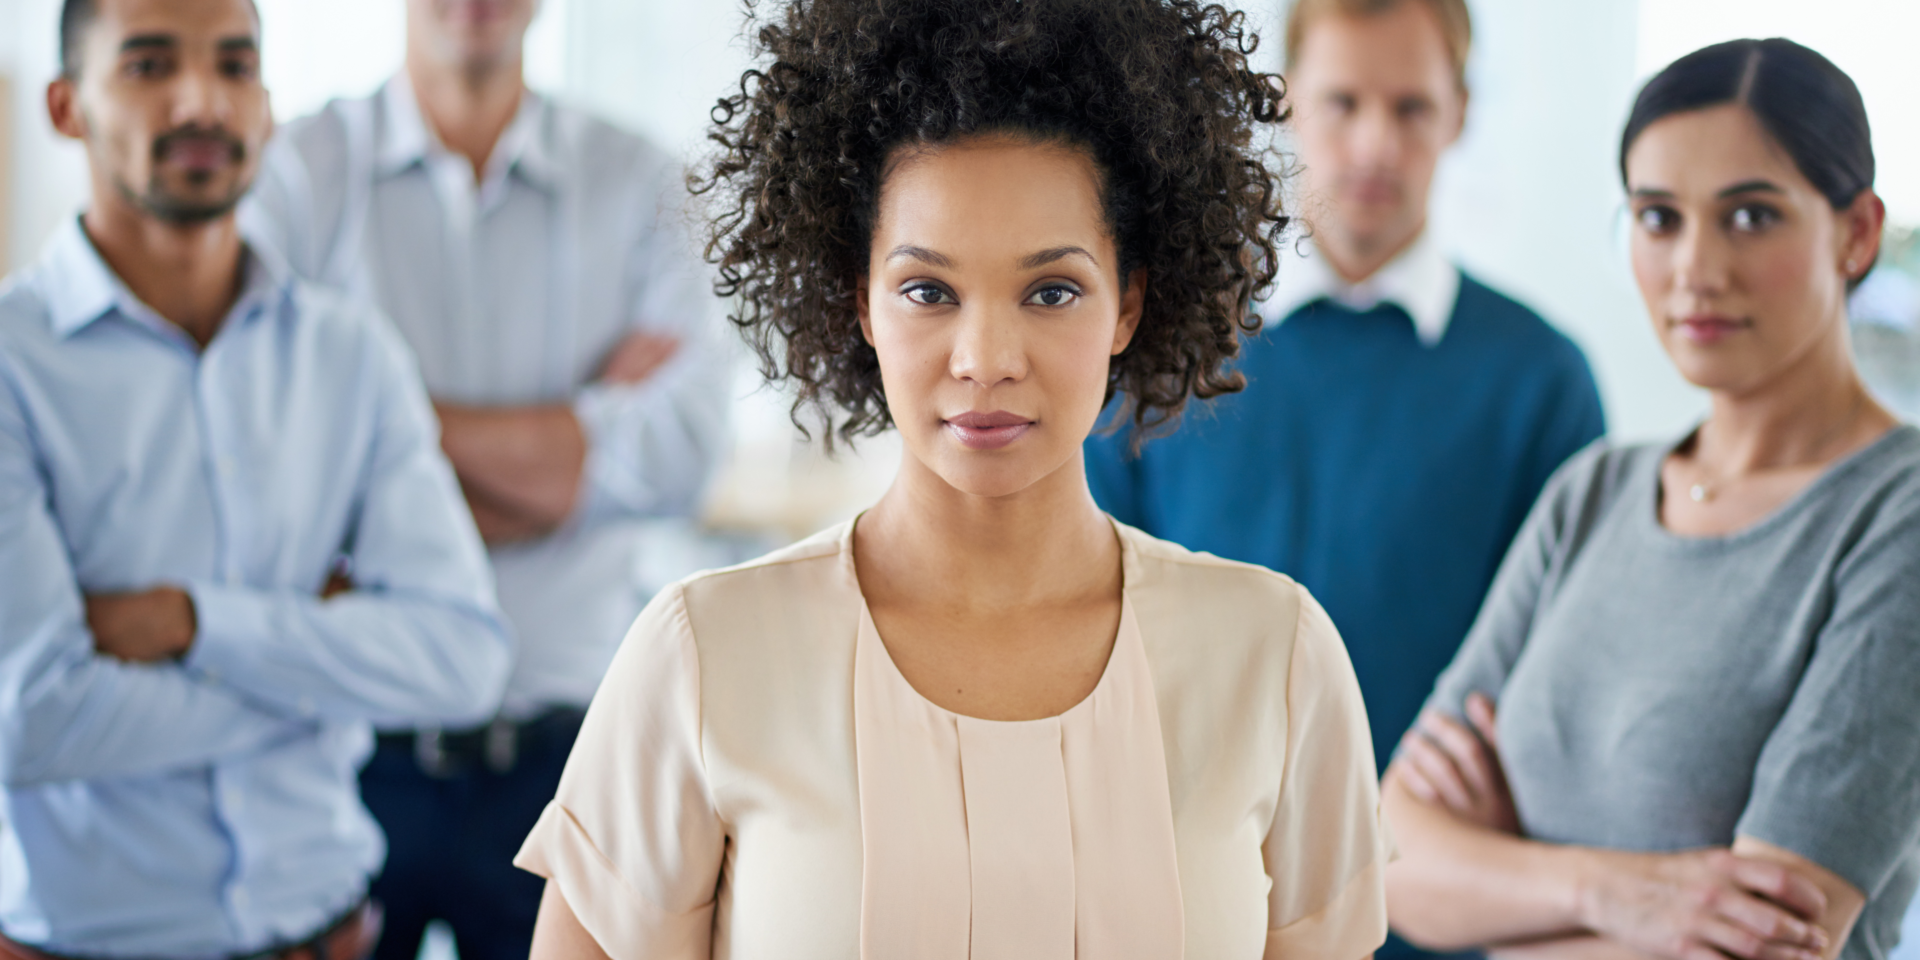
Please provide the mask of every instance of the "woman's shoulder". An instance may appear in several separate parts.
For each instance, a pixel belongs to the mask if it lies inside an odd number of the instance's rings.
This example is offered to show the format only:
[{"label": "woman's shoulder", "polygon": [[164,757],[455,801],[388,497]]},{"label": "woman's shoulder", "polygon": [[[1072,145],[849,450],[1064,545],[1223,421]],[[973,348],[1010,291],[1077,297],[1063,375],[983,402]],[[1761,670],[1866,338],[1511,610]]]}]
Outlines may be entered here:
[{"label": "woman's shoulder", "polygon": [[738,565],[694,574],[670,587],[684,607],[689,627],[703,651],[714,645],[755,637],[781,636],[814,626],[857,617],[859,595],[848,552],[852,523],[839,524],[791,545]]},{"label": "woman's shoulder", "polygon": [[1127,592],[1148,648],[1192,666],[1205,660],[1233,670],[1262,670],[1261,663],[1284,674],[1299,644],[1340,646],[1340,640],[1320,606],[1306,588],[1282,572],[1185,548],[1116,522],[1126,545]]},{"label": "woman's shoulder", "polygon": [[1199,607],[1216,604],[1272,610],[1276,605],[1291,609],[1307,591],[1286,574],[1255,564],[1223,558],[1210,553],[1195,551],[1173,542],[1159,538],[1115,520],[1126,551],[1128,593],[1136,599],[1143,595],[1178,597]]},{"label": "woman's shoulder", "polygon": [[[1855,548],[1891,538],[1903,544],[1911,543],[1914,534],[1920,531],[1920,426],[1901,424],[1835,469],[1839,475],[1825,490],[1833,508],[1844,512],[1843,527],[1854,531]],[[1915,559],[1920,561],[1920,552],[1915,552]]]}]

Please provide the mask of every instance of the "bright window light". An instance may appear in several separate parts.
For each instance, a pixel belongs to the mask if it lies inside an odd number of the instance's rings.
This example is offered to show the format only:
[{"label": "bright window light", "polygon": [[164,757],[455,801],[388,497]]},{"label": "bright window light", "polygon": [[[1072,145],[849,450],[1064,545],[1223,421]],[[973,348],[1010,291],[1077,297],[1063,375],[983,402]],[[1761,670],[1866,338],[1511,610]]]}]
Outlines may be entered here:
[{"label": "bright window light", "polygon": [[1818,4],[1798,0],[1646,0],[1640,4],[1638,73],[1644,78],[1688,52],[1713,43],[1740,38],[1786,37],[1821,52],[1854,79],[1861,89],[1872,126],[1877,168],[1877,189],[1888,204],[1891,221],[1904,226],[1920,226],[1920,114],[1912,106],[1913,91],[1920,90],[1920,56],[1915,56],[1914,39],[1920,36],[1920,4],[1910,0],[1824,0]]}]

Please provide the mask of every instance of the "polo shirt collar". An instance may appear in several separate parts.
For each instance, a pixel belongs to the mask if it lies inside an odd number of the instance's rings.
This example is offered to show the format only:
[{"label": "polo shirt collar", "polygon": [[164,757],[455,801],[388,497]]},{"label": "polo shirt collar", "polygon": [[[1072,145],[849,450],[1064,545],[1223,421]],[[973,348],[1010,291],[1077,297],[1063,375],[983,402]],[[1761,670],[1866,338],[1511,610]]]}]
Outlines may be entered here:
[{"label": "polo shirt collar", "polygon": [[[41,257],[39,275],[53,333],[63,339],[116,312],[134,322],[177,337],[181,331],[136,297],[103,259],[83,228],[79,215],[66,220],[55,231]],[[227,319],[226,323],[244,322],[290,294],[293,277],[290,267],[264,244],[248,241],[244,233],[243,289]]]},{"label": "polo shirt collar", "polygon": [[[450,153],[426,123],[408,75],[403,70],[387,81],[378,93],[380,122],[377,133],[376,166],[379,176],[392,176],[427,160],[429,156]],[[557,167],[549,145],[540,134],[547,124],[547,104],[543,98],[527,90],[489,160],[485,180],[494,181],[512,171],[537,186],[550,187],[556,182]]]},{"label": "polo shirt collar", "polygon": [[1460,273],[1441,251],[1430,233],[1424,232],[1414,243],[1375,273],[1357,284],[1349,284],[1337,274],[1312,241],[1285,245],[1273,293],[1261,311],[1272,322],[1277,323],[1315,301],[1328,300],[1357,311],[1367,311],[1386,303],[1400,307],[1412,319],[1417,337],[1428,347],[1437,346],[1447,331],[1460,289]]}]

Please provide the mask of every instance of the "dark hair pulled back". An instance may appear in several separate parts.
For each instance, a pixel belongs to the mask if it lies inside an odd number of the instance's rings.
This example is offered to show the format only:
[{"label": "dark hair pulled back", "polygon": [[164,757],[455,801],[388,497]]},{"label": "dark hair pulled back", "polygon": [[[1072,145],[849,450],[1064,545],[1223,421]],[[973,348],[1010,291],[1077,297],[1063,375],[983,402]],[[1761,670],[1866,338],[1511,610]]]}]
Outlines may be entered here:
[{"label": "dark hair pulled back", "polygon": [[810,405],[828,416],[828,442],[876,433],[890,424],[876,353],[859,330],[855,283],[865,273],[882,183],[889,161],[901,147],[945,145],[976,135],[1004,133],[1084,148],[1095,161],[1122,272],[1146,271],[1146,301],[1137,334],[1109,370],[1108,397],[1124,390],[1137,425],[1151,427],[1175,418],[1190,396],[1209,397],[1239,389],[1244,380],[1225,368],[1243,334],[1258,328],[1251,297],[1272,281],[1283,228],[1275,175],[1252,136],[1256,125],[1285,119],[1282,81],[1249,63],[1258,39],[1245,31],[1242,13],[1192,0],[789,0],[761,19],[756,44],[763,65],[743,75],[739,92],[717,103],[711,137],[720,150],[691,189],[718,197],[706,256],[718,266],[717,292],[737,304],[731,319],[745,334],[769,380],[796,384],[795,416]]},{"label": "dark hair pulled back", "polygon": [[1790,156],[1803,176],[1837,209],[1844,209],[1874,184],[1875,165],[1868,119],[1860,92],[1850,77],[1819,53],[1788,39],[1736,40],[1705,47],[1675,61],[1648,82],[1638,95],[1622,137],[1619,158],[1621,177],[1625,182],[1627,153],[1642,132],[1651,124],[1672,114],[1730,104],[1746,106],[1766,132]]}]

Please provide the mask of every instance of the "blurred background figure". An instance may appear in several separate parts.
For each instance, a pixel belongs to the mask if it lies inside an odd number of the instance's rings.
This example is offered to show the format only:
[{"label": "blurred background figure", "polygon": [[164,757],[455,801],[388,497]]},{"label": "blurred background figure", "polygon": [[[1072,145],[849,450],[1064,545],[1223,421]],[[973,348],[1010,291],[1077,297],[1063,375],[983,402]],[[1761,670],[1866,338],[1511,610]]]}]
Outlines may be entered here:
[{"label": "blurred background figure", "polygon": [[[1247,391],[1195,408],[1173,436],[1150,441],[1134,456],[1135,433],[1125,430],[1090,441],[1087,456],[1094,494],[1118,519],[1197,550],[1263,565],[1292,576],[1314,592],[1341,629],[1366,698],[1377,758],[1382,765],[1466,634],[1506,547],[1551,472],[1605,430],[1600,398],[1582,352],[1536,314],[1455,267],[1428,229],[1428,200],[1437,164],[1465,123],[1470,22],[1461,0],[1300,0],[1287,20],[1287,76],[1300,174],[1292,210],[1304,216],[1307,235],[1282,262],[1275,292],[1261,310],[1271,327],[1247,345],[1236,367],[1248,377]],[[1404,944],[1389,943],[1383,957],[1412,952]]]},{"label": "blurred background figure", "polygon": [[482,728],[385,731],[362,779],[365,800],[387,832],[390,856],[373,892],[387,910],[379,957],[410,960],[429,921],[446,920],[468,960],[525,957],[542,885],[509,862],[554,791],[586,706],[628,626],[648,596],[638,576],[652,518],[693,514],[726,441],[729,368],[714,329],[718,305],[683,221],[683,189],[677,164],[651,144],[526,88],[523,46],[538,0],[408,0],[405,68],[370,97],[335,101],[280,133],[248,215],[303,275],[377,299],[415,350],[439,415],[443,441],[492,558],[501,601],[519,644],[501,715]]},{"label": "blurred background figure", "polygon": [[361,958],[371,948],[379,923],[366,889],[383,856],[380,832],[358,797],[357,772],[371,750],[370,724],[475,723],[495,712],[511,658],[479,539],[435,439],[433,416],[412,359],[374,306],[305,284],[237,227],[234,210],[253,180],[273,122],[260,76],[259,24],[251,0],[65,0],[60,32],[62,74],[46,88],[46,110],[59,133],[84,145],[92,196],[84,215],[64,220],[40,259],[0,291],[0,720],[0,957]]}]

